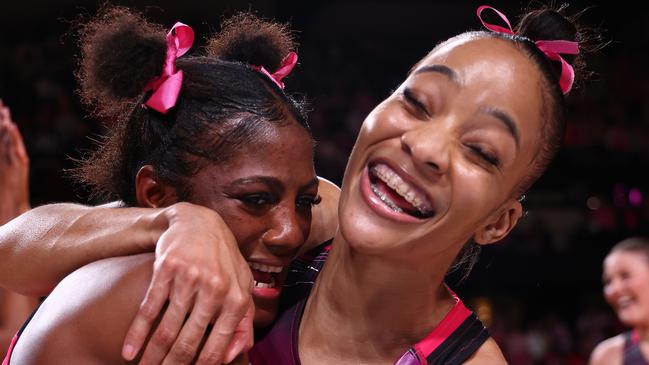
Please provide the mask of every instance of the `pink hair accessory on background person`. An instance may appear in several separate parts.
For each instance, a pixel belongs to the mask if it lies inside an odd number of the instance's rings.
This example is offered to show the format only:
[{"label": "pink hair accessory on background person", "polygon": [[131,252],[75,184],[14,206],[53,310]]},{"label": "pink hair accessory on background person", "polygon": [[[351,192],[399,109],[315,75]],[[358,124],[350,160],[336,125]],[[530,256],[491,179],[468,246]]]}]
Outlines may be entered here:
[{"label": "pink hair accessory on background person", "polygon": [[194,39],[194,32],[191,27],[177,21],[167,34],[166,39],[167,48],[164,65],[161,75],[146,86],[145,91],[152,90],[154,91],[144,105],[165,115],[168,110],[175,106],[182,85],[183,75],[182,70],[176,70],[176,59],[186,53],[192,46]]},{"label": "pink hair accessory on background person", "polygon": [[258,66],[252,65],[253,68],[258,71],[270,78],[280,89],[284,89],[285,85],[281,80],[290,74],[297,63],[298,57],[295,52],[291,51],[287,55],[282,61],[279,68],[271,75],[263,66]]},{"label": "pink hair accessory on background person", "polygon": [[[574,80],[574,68],[559,55],[566,54],[575,55],[579,53],[578,42],[563,40],[536,40],[535,44],[549,59],[560,62],[562,68],[559,83],[562,91],[565,95],[571,90]],[[517,35],[513,30],[510,23],[505,15],[493,7],[482,5],[477,10],[477,16],[485,27],[494,32],[502,33],[512,35]],[[484,9],[490,9],[497,13],[502,20],[507,24],[507,28],[485,22],[482,18],[481,14]]]}]

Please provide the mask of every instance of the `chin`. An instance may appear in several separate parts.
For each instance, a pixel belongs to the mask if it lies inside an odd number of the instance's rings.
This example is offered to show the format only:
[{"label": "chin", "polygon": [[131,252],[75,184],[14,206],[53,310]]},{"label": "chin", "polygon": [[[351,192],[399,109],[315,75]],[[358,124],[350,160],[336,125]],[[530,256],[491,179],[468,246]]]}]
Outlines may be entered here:
[{"label": "chin", "polygon": [[647,321],[641,316],[637,315],[637,314],[627,310],[623,310],[625,311],[621,311],[618,315],[620,322],[629,327],[635,327],[643,324]]},{"label": "chin", "polygon": [[423,221],[411,219],[410,220],[396,219],[388,214],[383,213],[375,207],[373,208],[365,195],[362,191],[362,181],[359,179],[352,184],[352,188],[345,192],[341,199],[339,211],[340,218],[339,223],[340,232],[345,241],[352,250],[365,254],[378,254],[382,252],[386,253],[398,247],[403,248],[404,243],[416,237],[411,237],[419,226],[423,224]]},{"label": "chin", "polygon": [[261,329],[270,326],[276,318],[277,314],[277,310],[272,310],[261,308],[256,308],[254,317],[253,324],[254,329]]}]

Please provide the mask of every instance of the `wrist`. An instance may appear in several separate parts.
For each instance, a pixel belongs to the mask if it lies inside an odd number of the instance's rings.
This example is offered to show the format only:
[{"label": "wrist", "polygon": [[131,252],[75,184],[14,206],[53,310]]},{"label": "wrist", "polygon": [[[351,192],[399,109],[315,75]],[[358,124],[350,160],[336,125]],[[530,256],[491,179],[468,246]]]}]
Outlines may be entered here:
[{"label": "wrist", "polygon": [[182,222],[185,223],[195,224],[200,222],[202,224],[216,223],[222,219],[214,210],[198,205],[186,202],[178,202],[164,209],[165,216],[168,227]]},{"label": "wrist", "polygon": [[147,248],[151,250],[155,250],[159,239],[169,228],[174,220],[177,213],[175,213],[174,205],[160,209],[150,209],[151,213],[146,216],[148,238],[146,241]]}]

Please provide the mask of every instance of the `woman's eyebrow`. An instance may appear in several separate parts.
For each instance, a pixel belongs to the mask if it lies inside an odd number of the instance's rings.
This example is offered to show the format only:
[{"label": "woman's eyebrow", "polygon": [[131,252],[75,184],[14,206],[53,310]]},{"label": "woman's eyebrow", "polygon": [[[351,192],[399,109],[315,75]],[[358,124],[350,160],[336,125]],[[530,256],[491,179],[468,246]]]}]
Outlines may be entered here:
[{"label": "woman's eyebrow", "polygon": [[318,187],[319,183],[319,179],[316,177],[300,188],[300,191],[307,191],[315,187]]},{"label": "woman's eyebrow", "polygon": [[507,131],[511,134],[515,141],[518,150],[520,146],[520,133],[517,127],[517,124],[513,118],[508,114],[506,112],[494,107],[481,107],[479,112],[492,116],[498,120],[506,127]]},{"label": "woman's eyebrow", "polygon": [[416,70],[414,74],[418,74],[428,72],[433,72],[442,74],[446,76],[453,82],[459,86],[461,86],[460,79],[456,71],[444,65],[434,64],[436,65],[430,65],[422,67]]},{"label": "woman's eyebrow", "polygon": [[274,177],[259,175],[257,176],[249,176],[238,179],[231,182],[231,186],[243,185],[254,184],[263,184],[269,187],[277,189],[281,189],[282,185],[280,181]]}]

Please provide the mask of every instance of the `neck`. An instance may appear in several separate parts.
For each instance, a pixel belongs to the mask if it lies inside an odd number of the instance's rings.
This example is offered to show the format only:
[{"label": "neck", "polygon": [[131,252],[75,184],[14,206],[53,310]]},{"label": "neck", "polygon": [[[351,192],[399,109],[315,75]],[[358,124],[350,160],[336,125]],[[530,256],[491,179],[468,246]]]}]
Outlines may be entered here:
[{"label": "neck", "polygon": [[334,354],[350,363],[377,363],[385,361],[392,363],[412,345],[427,335],[456,303],[443,283],[444,276],[452,260],[447,257],[434,258],[418,266],[411,263],[397,262],[381,257],[364,255],[352,250],[338,232],[326,264],[319,276],[307,303],[300,329],[300,353],[313,351],[313,355],[304,358],[329,359]]},{"label": "neck", "polygon": [[643,325],[645,326],[640,326],[633,328],[638,332],[639,338],[642,343],[649,344],[649,326]]}]

